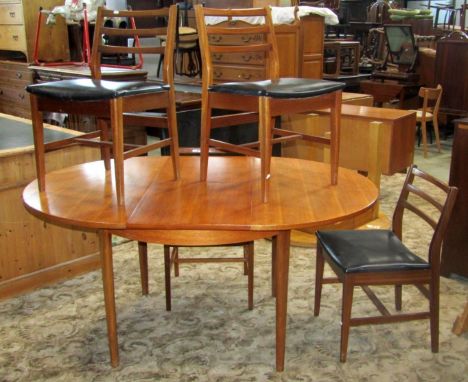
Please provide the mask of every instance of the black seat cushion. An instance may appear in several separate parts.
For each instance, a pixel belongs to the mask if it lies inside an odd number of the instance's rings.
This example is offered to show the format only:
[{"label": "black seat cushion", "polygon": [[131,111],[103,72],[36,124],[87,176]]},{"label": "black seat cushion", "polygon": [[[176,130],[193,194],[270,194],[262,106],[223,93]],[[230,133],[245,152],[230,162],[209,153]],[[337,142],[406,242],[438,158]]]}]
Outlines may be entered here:
[{"label": "black seat cushion", "polygon": [[33,94],[64,101],[97,101],[148,93],[157,93],[168,90],[169,87],[156,82],[138,81],[118,81],[98,80],[83,78],[49,82],[30,85],[26,87],[27,91]]},{"label": "black seat cushion", "polygon": [[318,80],[303,78],[281,78],[277,80],[269,80],[250,82],[231,82],[213,85],[209,90],[213,92],[217,92],[244,95],[259,96],[266,96],[274,98],[303,98],[317,96],[343,89],[346,85],[341,82],[330,81],[326,80]]},{"label": "black seat cushion", "polygon": [[341,230],[339,231],[316,231],[317,238],[324,249],[335,263],[346,273],[361,272],[390,271],[408,270],[425,269],[429,268],[429,264],[406,248],[392,231],[386,230]]}]

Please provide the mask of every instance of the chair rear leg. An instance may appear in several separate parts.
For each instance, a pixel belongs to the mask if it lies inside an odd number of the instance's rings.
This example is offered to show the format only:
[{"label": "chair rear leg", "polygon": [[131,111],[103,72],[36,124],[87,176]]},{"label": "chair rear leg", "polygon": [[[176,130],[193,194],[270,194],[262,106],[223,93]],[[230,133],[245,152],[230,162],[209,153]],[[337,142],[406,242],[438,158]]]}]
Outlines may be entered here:
[{"label": "chair rear leg", "polygon": [[402,285],[395,285],[395,308],[397,311],[401,311],[402,307]]},{"label": "chair rear leg", "polygon": [[148,274],[148,263],[147,248],[147,244],[148,243],[139,241],[138,244],[139,261],[140,267],[140,275],[141,281],[142,295],[148,295],[149,291]]},{"label": "chair rear leg", "polygon": [[44,138],[43,115],[41,111],[39,111],[38,100],[35,95],[31,94],[30,96],[31,106],[31,115],[33,130],[33,137],[35,149],[34,154],[35,152],[36,174],[38,179],[38,183],[39,191],[45,191],[45,155]]},{"label": "chair rear leg", "polygon": [[209,92],[203,92],[202,95],[202,104],[205,105],[202,109],[201,113],[200,152],[200,181],[206,181],[207,178],[209,149],[209,143],[211,128],[211,114],[212,112],[210,102],[210,96]]},{"label": "chair rear leg", "polygon": [[437,353],[439,349],[439,277],[433,277],[429,286],[430,287],[429,296],[430,323],[431,339],[431,349],[433,353]]},{"label": "chair rear leg", "polygon": [[316,260],[316,269],[315,286],[314,309],[314,316],[318,316],[320,311],[321,301],[322,286],[324,269],[324,260],[322,252],[322,246],[317,241]]},{"label": "chair rear leg", "polygon": [[272,297],[276,297],[276,262],[277,256],[276,247],[277,236],[273,236],[272,239],[272,259],[271,272],[272,292]]},{"label": "chair rear leg", "polygon": [[254,279],[254,242],[250,242],[244,246],[244,251],[246,251],[247,255],[248,265],[247,263],[248,272],[247,276],[248,280],[248,308],[249,310],[253,310],[253,301]]},{"label": "chair rear leg", "polygon": [[438,151],[439,152],[441,152],[440,138],[438,122],[436,118],[434,118],[432,124],[433,122],[433,127],[435,135],[436,143]]},{"label": "chair rear leg", "polygon": [[343,285],[342,310],[341,336],[340,355],[340,362],[346,362],[349,335],[353,296],[354,286],[348,282],[346,276]]},{"label": "chair rear leg", "polygon": [[166,309],[167,311],[171,311],[171,277],[170,273],[171,269],[171,264],[170,251],[171,247],[167,245],[164,245],[164,263],[165,279],[165,283],[166,305]]}]

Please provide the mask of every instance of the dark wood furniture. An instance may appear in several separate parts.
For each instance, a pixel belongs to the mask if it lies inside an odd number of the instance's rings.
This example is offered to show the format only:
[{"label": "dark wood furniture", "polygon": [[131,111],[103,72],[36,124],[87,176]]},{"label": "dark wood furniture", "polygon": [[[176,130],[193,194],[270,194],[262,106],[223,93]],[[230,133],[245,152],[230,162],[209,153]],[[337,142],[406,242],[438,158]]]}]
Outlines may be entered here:
[{"label": "dark wood furniture", "polygon": [[[340,362],[346,362],[350,327],[373,324],[383,324],[413,320],[430,319],[431,347],[433,353],[439,352],[439,271],[441,246],[455,201],[457,188],[449,186],[412,166],[409,170],[394,212],[391,230],[317,231],[317,247],[314,315],[318,317],[320,309],[322,284],[340,282],[343,287],[341,326]],[[370,286],[390,285],[395,287],[395,307],[398,312],[402,310],[402,285],[416,285],[423,295],[429,299],[428,309],[424,311],[392,314],[370,288]],[[411,211],[431,226],[434,231],[428,250],[428,260],[422,259],[405,246],[402,241],[402,232],[403,216],[406,211]],[[360,286],[376,307],[382,316],[360,317],[352,317],[353,290],[355,286]],[[333,270],[338,278],[323,277],[325,261]],[[435,192],[441,192],[443,196],[435,198],[421,188],[421,182]],[[437,212],[431,213],[428,205]]]},{"label": "dark wood furniture", "polygon": [[[272,144],[300,138],[329,145],[331,149],[330,171],[331,184],[336,184],[338,167],[339,123],[338,117],[341,106],[341,89],[345,86],[341,83],[322,80],[314,80],[294,77],[282,78],[279,73],[278,50],[274,36],[273,24],[269,8],[233,9],[223,9],[207,8],[197,5],[195,8],[203,62],[202,109],[200,150],[201,162],[201,180],[206,181],[208,174],[209,148],[213,147],[220,150],[259,157],[262,165],[260,182],[262,186],[263,201],[267,202],[269,197],[270,167]],[[310,112],[320,107],[331,107],[332,118],[330,138],[318,137],[293,133],[273,126],[275,118],[285,114]],[[214,77],[215,67],[212,57],[219,54],[236,58],[244,55],[255,54],[260,56],[260,60],[262,77],[254,80],[241,78],[234,82],[223,82]],[[211,129],[235,125],[244,122],[255,122],[259,123],[258,129],[259,141],[241,146],[213,139],[211,135]],[[237,18],[261,17],[265,20],[264,24],[251,24]],[[208,24],[211,17],[225,17],[227,21],[212,25]],[[229,110],[229,114],[214,116],[212,112],[216,110]],[[242,38],[246,35],[251,36],[247,41]]]},{"label": "dark wood furniture", "polygon": [[31,118],[29,99],[28,95],[25,89],[27,85],[33,82],[33,74],[29,71],[27,63],[8,61],[0,61],[0,112],[9,114],[25,118]]},{"label": "dark wood furniture", "polygon": [[[96,190],[112,190],[112,180],[99,162],[87,163],[47,174],[46,179],[48,186],[44,192],[39,191],[36,181],[24,188],[23,199],[27,210],[40,218],[59,224],[67,224],[99,232],[101,241],[102,271],[111,362],[114,367],[119,364],[116,309],[115,305],[111,238],[113,234],[140,241],[172,245],[215,245],[239,243],[275,235],[273,257],[273,281],[276,300],[276,371],[284,370],[287,312],[287,296],[290,229],[306,227],[315,228],[358,215],[372,208],[377,199],[378,191],[371,181],[353,171],[340,168],[337,185],[331,186],[329,182],[329,165],[320,163],[286,158],[272,158],[271,200],[264,204],[258,178],[260,164],[256,158],[243,156],[229,157],[215,157],[211,159],[211,175],[206,182],[200,182],[199,157],[181,157],[181,178],[174,181],[169,157],[133,157],[125,161],[125,207],[119,206],[112,192],[96,192]],[[354,195],[350,199],[350,189]]]},{"label": "dark wood furniture", "polygon": [[468,161],[468,119],[459,120],[456,124],[453,140],[452,156],[450,170],[449,185],[459,187],[459,192],[454,212],[449,223],[447,234],[443,244],[441,264],[441,275],[448,277],[455,275],[460,275],[464,277],[468,277],[468,263],[467,259],[468,249],[468,243],[466,237],[468,230],[468,178],[466,168]]},{"label": "dark wood furniture", "polygon": [[[468,115],[468,70],[458,70],[458,68],[468,68],[468,36],[461,32],[454,32],[446,37],[438,40],[436,48],[435,79],[435,84],[440,84],[444,90],[441,103],[441,112],[464,117]],[[453,75],[455,70],[458,75]]]},{"label": "dark wood furniture", "polygon": [[[175,102],[175,92],[173,84],[173,58],[175,31],[177,24],[177,11],[176,6],[150,11],[120,11],[108,10],[102,7],[98,8],[92,53],[91,69],[92,79],[74,79],[30,85],[26,88],[30,94],[38,181],[40,190],[45,190],[45,152],[68,145],[87,144],[100,146],[106,170],[111,170],[110,156],[112,151],[116,193],[119,203],[124,203],[123,160],[133,156],[141,155],[155,149],[168,146],[170,149],[175,179],[179,177],[177,132]],[[101,68],[101,57],[105,54],[129,54],[133,53],[164,54],[167,49],[170,53],[164,63],[164,73],[162,82],[152,83],[146,81],[132,82],[107,81],[102,79]],[[72,114],[94,115],[97,119],[98,132],[88,133],[84,138],[66,140],[52,144],[43,143],[43,112],[64,112]],[[164,127],[168,129],[168,138],[158,142],[136,147],[124,145],[123,137],[124,123],[124,113],[126,113],[125,122],[131,124]],[[105,24],[106,20],[117,17],[140,18],[161,18],[166,20],[166,26],[162,27],[127,30],[116,27],[110,27]],[[166,45],[145,45],[136,43],[136,47],[104,45],[102,34],[110,36],[134,36],[137,41],[140,37],[157,36],[166,36]],[[161,108],[166,114],[134,115],[127,114],[142,112]],[[96,136],[101,140],[95,141]]]},{"label": "dark wood furniture", "polygon": [[[359,41],[347,41],[332,40],[324,42],[324,49],[328,51],[327,59],[325,59],[324,78],[331,79],[338,78],[342,75],[349,75],[354,76],[359,74],[360,50],[360,45]],[[332,66],[333,70],[327,70],[328,66]]]}]

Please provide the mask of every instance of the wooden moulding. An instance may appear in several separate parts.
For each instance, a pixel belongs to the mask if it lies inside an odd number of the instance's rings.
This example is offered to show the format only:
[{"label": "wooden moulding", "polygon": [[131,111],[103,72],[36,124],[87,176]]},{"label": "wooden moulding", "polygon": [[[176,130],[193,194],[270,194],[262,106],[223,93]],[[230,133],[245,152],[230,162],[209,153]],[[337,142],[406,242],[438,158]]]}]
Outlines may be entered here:
[{"label": "wooden moulding", "polygon": [[[100,264],[98,252],[99,245],[96,234],[91,232],[84,232],[63,228],[46,223],[36,218],[27,212],[23,205],[22,198],[22,189],[29,183],[36,178],[33,146],[27,146],[0,151],[0,229],[0,298],[10,297],[20,293],[83,273],[98,268]],[[81,146],[74,146],[46,154],[46,166],[49,171],[88,161],[98,160],[100,156],[99,149]],[[10,116],[2,115],[0,116],[30,123],[30,121]],[[71,134],[80,134],[69,130],[64,130]],[[61,129],[56,127],[47,126],[54,129]]]}]

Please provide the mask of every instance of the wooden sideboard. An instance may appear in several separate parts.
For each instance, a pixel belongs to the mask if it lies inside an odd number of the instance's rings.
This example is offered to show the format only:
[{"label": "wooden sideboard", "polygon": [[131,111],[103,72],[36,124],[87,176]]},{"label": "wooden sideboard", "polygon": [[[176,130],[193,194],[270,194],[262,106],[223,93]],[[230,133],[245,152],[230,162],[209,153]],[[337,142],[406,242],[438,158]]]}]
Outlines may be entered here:
[{"label": "wooden sideboard", "polygon": [[[55,6],[63,5],[65,0],[0,0],[0,49],[2,57],[13,58],[23,58],[24,61],[31,62],[33,57],[38,16],[40,7],[47,10],[51,10]],[[46,61],[69,60],[68,35],[65,20],[61,17],[57,17],[56,25],[45,25],[45,21],[46,17],[43,17],[39,42],[39,59]]]},{"label": "wooden sideboard", "polygon": [[[49,224],[32,216],[23,206],[22,193],[24,186],[35,179],[34,148],[32,144],[32,130],[31,121],[16,117],[0,114],[0,282],[0,298],[13,295],[94,269],[99,268],[98,241],[96,234],[67,229]],[[47,169],[50,171],[80,163],[100,159],[99,149],[82,146],[74,146],[64,149],[51,152],[46,155]],[[46,130],[46,139],[55,140],[81,134],[77,132],[49,125]]]},{"label": "wooden sideboard", "polygon": [[[416,122],[416,117],[414,112],[396,109],[386,109],[343,103],[342,108],[340,142],[340,165],[362,171],[368,171],[369,161],[367,148],[369,134],[370,122],[376,121],[382,123],[382,143],[380,155],[381,173],[385,175],[392,175],[397,172],[403,171],[413,163]],[[304,130],[312,134],[325,135],[329,128],[329,112],[325,110],[311,115],[298,115],[290,116],[285,122],[285,127],[296,132]],[[282,151],[286,156],[290,156],[319,161],[324,161],[324,151],[322,146],[310,142],[298,141],[285,144]]]}]

